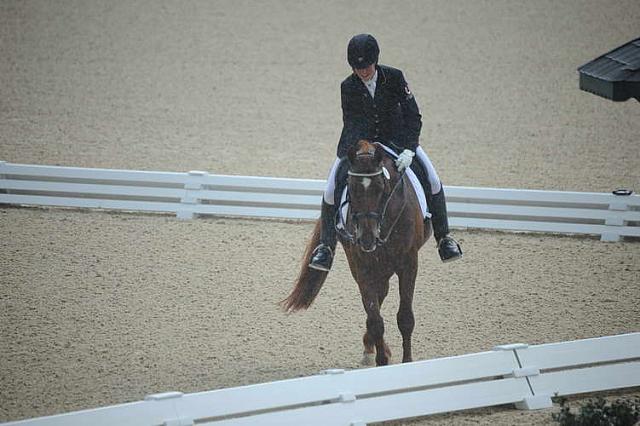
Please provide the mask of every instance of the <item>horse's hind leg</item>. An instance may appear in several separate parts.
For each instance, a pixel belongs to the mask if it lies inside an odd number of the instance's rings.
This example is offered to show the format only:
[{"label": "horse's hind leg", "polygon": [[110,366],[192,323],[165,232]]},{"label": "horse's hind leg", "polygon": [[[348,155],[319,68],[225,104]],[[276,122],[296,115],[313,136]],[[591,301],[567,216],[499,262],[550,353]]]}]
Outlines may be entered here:
[{"label": "horse's hind leg", "polygon": [[397,323],[403,339],[403,362],[412,362],[411,336],[415,325],[415,321],[412,309],[412,304],[415,286],[415,282],[417,274],[417,252],[415,256],[407,256],[406,261],[403,265],[402,270],[398,271],[400,299],[400,304],[397,316]]},{"label": "horse's hind leg", "polygon": [[364,308],[367,314],[366,326],[367,330],[363,336],[364,352],[362,363],[364,365],[371,365],[375,347],[375,357],[376,365],[387,365],[391,356],[391,352],[383,338],[384,332],[384,322],[380,312],[380,307],[388,292],[389,285],[388,281],[376,286],[367,286],[367,288],[361,288],[362,300]]}]

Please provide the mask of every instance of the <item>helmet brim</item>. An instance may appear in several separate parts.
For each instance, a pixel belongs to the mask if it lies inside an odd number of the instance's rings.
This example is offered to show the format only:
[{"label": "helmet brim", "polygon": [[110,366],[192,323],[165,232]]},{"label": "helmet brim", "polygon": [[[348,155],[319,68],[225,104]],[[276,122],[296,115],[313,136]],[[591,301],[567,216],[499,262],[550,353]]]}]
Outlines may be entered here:
[{"label": "helmet brim", "polygon": [[374,64],[376,63],[372,62],[365,65],[363,64],[358,64],[358,66],[353,66],[355,65],[350,64],[352,68],[352,69],[356,70],[360,70],[365,69],[369,67]]}]

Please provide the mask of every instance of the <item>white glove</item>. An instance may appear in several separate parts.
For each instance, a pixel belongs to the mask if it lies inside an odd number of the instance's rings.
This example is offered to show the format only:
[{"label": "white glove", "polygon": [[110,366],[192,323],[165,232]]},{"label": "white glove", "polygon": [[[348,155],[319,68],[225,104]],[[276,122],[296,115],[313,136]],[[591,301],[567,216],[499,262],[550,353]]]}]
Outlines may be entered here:
[{"label": "white glove", "polygon": [[402,173],[405,169],[411,165],[413,157],[414,157],[415,153],[408,149],[406,149],[402,152],[401,152],[395,162],[396,165],[398,169],[398,171]]}]

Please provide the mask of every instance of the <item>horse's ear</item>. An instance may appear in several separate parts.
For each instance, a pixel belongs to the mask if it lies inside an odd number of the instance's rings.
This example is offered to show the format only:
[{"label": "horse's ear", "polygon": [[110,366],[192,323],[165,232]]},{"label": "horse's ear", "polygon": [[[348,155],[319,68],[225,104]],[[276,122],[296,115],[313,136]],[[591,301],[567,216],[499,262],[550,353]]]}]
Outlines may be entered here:
[{"label": "horse's ear", "polygon": [[383,148],[379,145],[376,144],[375,147],[375,154],[374,158],[376,163],[378,164],[382,163],[384,157]]},{"label": "horse's ear", "polygon": [[359,149],[359,143],[355,143],[351,145],[352,146],[348,149],[347,154],[350,164],[351,162],[352,164],[355,160],[357,153]]}]

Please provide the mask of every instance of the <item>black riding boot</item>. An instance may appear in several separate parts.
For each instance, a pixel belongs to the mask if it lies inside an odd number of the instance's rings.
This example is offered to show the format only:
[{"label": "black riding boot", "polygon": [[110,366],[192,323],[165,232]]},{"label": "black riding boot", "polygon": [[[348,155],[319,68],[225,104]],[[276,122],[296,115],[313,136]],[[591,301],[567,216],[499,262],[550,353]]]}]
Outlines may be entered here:
[{"label": "black riding boot", "polygon": [[331,267],[336,246],[336,234],[335,225],[336,209],[335,205],[327,204],[323,198],[321,210],[321,234],[320,243],[314,250],[309,266],[310,268],[322,271],[329,271]]},{"label": "black riding boot", "polygon": [[443,262],[447,262],[456,260],[462,257],[462,251],[460,246],[453,238],[449,236],[449,230],[446,205],[444,190],[443,188],[436,194],[430,195],[427,199],[429,208],[432,215],[431,221],[440,257]]}]

